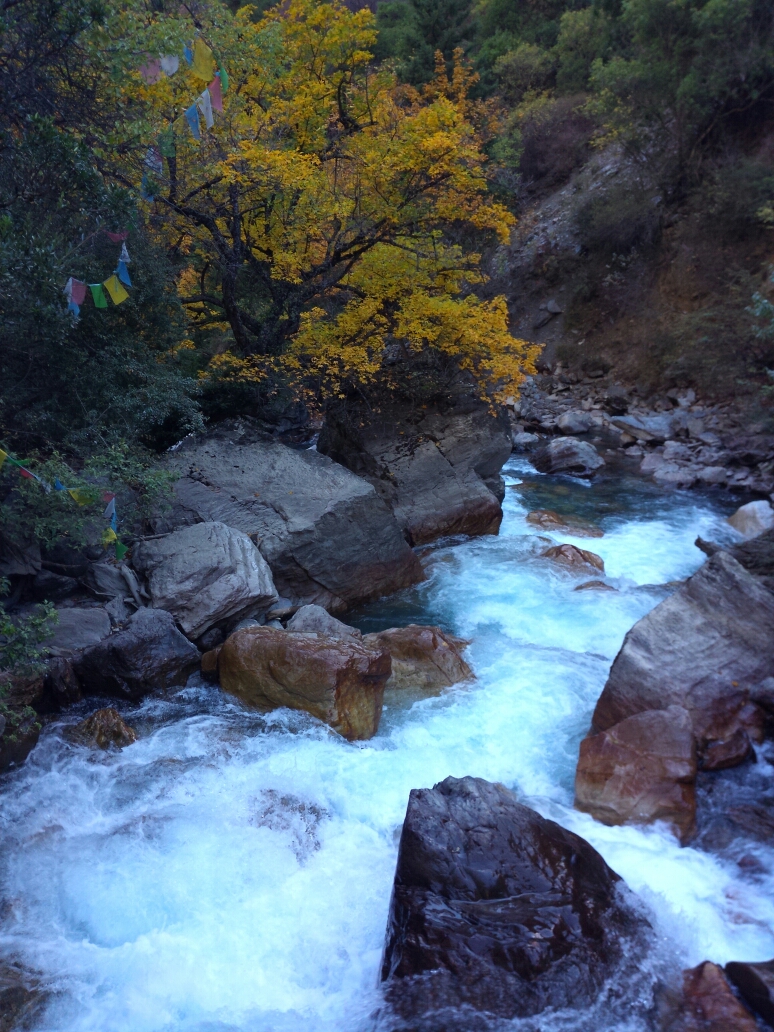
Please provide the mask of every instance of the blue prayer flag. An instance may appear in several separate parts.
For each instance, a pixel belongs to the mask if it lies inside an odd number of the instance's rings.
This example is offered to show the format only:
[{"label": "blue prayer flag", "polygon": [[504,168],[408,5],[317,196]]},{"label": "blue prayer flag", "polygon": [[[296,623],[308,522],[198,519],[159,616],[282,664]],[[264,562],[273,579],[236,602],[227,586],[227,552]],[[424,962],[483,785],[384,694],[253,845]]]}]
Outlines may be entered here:
[{"label": "blue prayer flag", "polygon": [[123,260],[119,260],[116,274],[121,282],[128,286],[132,286],[127,267]]},{"label": "blue prayer flag", "polygon": [[185,112],[185,116],[195,140],[200,140],[201,138],[199,115],[198,109],[196,103],[194,103]]},{"label": "blue prayer flag", "polygon": [[193,64],[193,53],[190,47],[184,46],[183,54],[185,59],[189,66]]}]

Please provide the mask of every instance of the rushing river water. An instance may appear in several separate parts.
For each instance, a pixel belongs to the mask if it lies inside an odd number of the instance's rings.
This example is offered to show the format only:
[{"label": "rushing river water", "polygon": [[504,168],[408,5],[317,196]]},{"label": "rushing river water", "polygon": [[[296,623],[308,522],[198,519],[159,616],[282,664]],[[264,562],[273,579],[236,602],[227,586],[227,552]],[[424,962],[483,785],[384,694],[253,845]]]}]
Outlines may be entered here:
[{"label": "rushing river water", "polygon": [[[446,543],[427,553],[428,582],[352,616],[364,631],[407,622],[436,623],[473,640],[468,653],[479,680],[430,699],[388,699],[378,737],[352,745],[303,715],[282,710],[266,717],[246,711],[212,687],[192,686],[163,698],[152,698],[126,715],[141,739],[120,753],[96,754],[67,740],[62,723],[48,729],[25,767],[4,777],[0,802],[0,953],[36,973],[55,994],[39,1029],[66,1032],[348,1032],[367,1029],[378,998],[376,985],[399,834],[410,789],[469,774],[505,783],[525,802],[588,839],[643,899],[670,964],[687,967],[703,960],[762,960],[774,956],[774,903],[765,856],[754,874],[698,848],[682,848],[662,829],[605,828],[571,809],[577,750],[612,661],[628,628],[666,595],[665,583],[691,574],[704,559],[693,543],[697,534],[716,539],[725,533],[718,504],[684,493],[664,494],[633,478],[606,479],[591,487],[535,474],[524,460],[513,460],[507,467],[506,515],[500,536]],[[572,591],[580,580],[539,557],[541,534],[523,518],[533,508],[551,508],[591,519],[605,529],[605,537],[592,540],[553,535],[599,552],[617,592]],[[546,1020],[539,1028],[587,1028],[583,1015]],[[592,1027],[621,1029],[621,1020],[597,1016]],[[636,1014],[625,1028],[645,1028]]]}]

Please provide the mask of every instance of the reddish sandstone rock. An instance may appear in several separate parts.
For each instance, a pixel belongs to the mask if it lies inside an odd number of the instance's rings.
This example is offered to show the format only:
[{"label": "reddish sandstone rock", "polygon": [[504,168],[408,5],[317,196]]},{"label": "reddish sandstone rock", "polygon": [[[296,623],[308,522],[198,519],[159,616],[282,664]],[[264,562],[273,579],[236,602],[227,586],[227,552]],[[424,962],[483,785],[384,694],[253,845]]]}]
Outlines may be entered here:
[{"label": "reddish sandstone rock", "polygon": [[754,1017],[736,997],[722,969],[716,964],[706,961],[696,967],[684,972],[682,998],[676,1019],[668,1025],[668,1032],[757,1032],[758,1026]]},{"label": "reddish sandstone rock", "polygon": [[126,724],[118,712],[113,708],[104,708],[97,711],[77,725],[72,732],[73,737],[85,743],[101,749],[106,749],[112,745],[122,748],[133,743],[138,739],[135,730]]},{"label": "reddish sandstone rock", "polygon": [[695,831],[696,802],[694,785],[697,768],[696,752],[689,713],[681,707],[673,706],[668,709],[637,714],[601,733],[587,737],[581,744],[575,784],[575,806],[605,824],[650,823],[660,820],[668,822],[682,841],[687,841]]},{"label": "reddish sandstone rock", "polygon": [[250,706],[265,711],[280,707],[303,710],[327,723],[348,740],[372,738],[378,728],[382,707],[384,688],[391,671],[390,654],[384,649],[371,648],[356,641],[322,635],[313,632],[297,633],[266,627],[247,627],[232,634],[221,648],[218,664],[221,687]]},{"label": "reddish sandstone rock", "polygon": [[412,625],[400,628],[391,628],[381,632],[369,634],[364,637],[364,643],[372,647],[389,650],[392,661],[392,673],[386,685],[387,689],[415,688],[426,691],[438,691],[473,677],[471,669],[462,657],[461,652],[468,643],[444,632],[438,627]]},{"label": "reddish sandstone rock", "polygon": [[565,517],[552,510],[534,510],[526,516],[526,521],[547,531],[563,531],[577,537],[588,537],[599,538],[604,536],[604,531],[600,528],[575,517]]},{"label": "reddish sandstone rock", "polygon": [[601,557],[592,552],[568,543],[551,547],[542,553],[542,557],[547,558],[575,570],[586,571],[590,567],[604,572],[604,562]]}]

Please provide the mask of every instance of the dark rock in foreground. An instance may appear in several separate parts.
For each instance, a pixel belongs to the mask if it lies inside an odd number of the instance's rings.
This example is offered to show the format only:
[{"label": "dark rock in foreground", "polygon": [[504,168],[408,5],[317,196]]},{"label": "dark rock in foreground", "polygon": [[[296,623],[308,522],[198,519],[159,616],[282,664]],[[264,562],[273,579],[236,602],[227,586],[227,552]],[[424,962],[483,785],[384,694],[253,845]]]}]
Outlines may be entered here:
[{"label": "dark rock in foreground", "polygon": [[449,778],[432,789],[412,790],[402,833],[388,924],[382,973],[388,1004],[413,1030],[469,1029],[473,1023],[459,1015],[459,1009],[506,1018],[534,1015],[548,1008],[583,1007],[593,1002],[609,977],[625,978],[625,962],[632,946],[644,948],[648,925],[620,895],[621,880],[588,843],[519,803],[510,791],[480,779],[468,777],[461,779]]},{"label": "dark rock in foreground", "polygon": [[728,977],[736,987],[747,1004],[774,1029],[774,960],[761,963],[748,963],[732,962],[726,965],[725,971]]}]

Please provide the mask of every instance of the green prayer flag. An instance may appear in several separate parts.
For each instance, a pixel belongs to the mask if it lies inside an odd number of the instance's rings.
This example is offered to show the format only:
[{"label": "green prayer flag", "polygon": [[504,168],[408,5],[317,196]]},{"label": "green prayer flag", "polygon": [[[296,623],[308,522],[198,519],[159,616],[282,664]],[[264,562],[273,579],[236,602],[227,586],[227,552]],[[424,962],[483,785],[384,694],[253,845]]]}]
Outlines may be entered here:
[{"label": "green prayer flag", "polygon": [[123,559],[128,551],[128,547],[123,544],[119,541],[116,541],[115,546],[115,553],[116,557],[119,561]]},{"label": "green prayer flag", "polygon": [[229,84],[229,78],[225,68],[221,67],[219,70],[219,74],[222,92],[224,93],[228,90]]},{"label": "green prayer flag", "polygon": [[90,289],[92,294],[95,306],[100,309],[104,309],[108,307],[108,303],[104,293],[102,283],[96,284],[89,284]]}]

